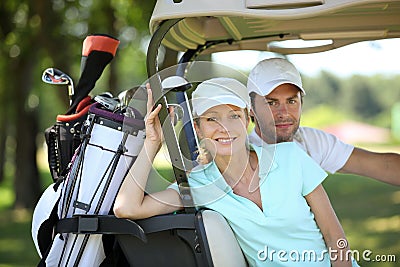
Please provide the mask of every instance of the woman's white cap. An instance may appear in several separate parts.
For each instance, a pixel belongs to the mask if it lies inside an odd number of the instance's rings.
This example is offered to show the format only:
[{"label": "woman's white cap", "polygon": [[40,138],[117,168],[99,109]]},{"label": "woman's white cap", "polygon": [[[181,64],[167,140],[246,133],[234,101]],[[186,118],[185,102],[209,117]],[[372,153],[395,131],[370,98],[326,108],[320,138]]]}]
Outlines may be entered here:
[{"label": "woman's white cap", "polygon": [[199,116],[209,109],[215,106],[223,104],[233,105],[242,108],[249,108],[250,104],[250,101],[247,89],[242,83],[236,80],[231,78],[214,78],[204,81],[198,85],[196,89],[192,94],[192,100],[193,116]]},{"label": "woman's white cap", "polygon": [[285,59],[281,58],[271,58],[269,59],[265,59],[259,62],[251,71],[249,75],[247,85],[248,93],[254,92],[260,95],[265,96],[270,94],[274,89],[283,84],[289,83],[294,85],[298,87],[304,96],[305,95],[305,91],[302,86],[302,82],[300,74],[293,64]]}]

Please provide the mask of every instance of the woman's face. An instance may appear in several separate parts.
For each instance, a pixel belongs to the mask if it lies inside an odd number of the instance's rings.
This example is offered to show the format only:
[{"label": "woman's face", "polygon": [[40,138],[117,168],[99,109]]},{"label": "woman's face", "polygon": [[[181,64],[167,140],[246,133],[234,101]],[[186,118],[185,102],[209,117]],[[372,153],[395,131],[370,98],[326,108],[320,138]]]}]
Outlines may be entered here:
[{"label": "woman's face", "polygon": [[232,105],[221,104],[211,108],[201,115],[199,119],[195,125],[198,136],[205,147],[211,154],[213,157],[218,156],[230,156],[236,153],[242,153],[246,147],[248,120],[247,114],[242,108]]}]

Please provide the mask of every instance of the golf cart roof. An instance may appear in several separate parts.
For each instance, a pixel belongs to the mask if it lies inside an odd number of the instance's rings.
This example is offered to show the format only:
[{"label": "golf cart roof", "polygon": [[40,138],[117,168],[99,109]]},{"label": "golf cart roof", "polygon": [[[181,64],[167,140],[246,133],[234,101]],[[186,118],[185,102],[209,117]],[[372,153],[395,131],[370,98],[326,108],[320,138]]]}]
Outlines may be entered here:
[{"label": "golf cart roof", "polygon": [[[356,42],[400,37],[400,0],[202,0],[198,1],[188,0],[159,0],[156,4],[150,22],[150,30],[153,34],[164,21],[177,20],[163,38],[162,44],[176,51],[184,51],[196,49],[200,46],[207,46],[207,53],[237,50],[252,50],[269,51],[284,54],[296,54],[320,52],[332,49]],[[280,42],[289,40],[322,40],[330,42],[321,45],[311,46],[307,45],[302,47],[297,46],[289,47]]]}]

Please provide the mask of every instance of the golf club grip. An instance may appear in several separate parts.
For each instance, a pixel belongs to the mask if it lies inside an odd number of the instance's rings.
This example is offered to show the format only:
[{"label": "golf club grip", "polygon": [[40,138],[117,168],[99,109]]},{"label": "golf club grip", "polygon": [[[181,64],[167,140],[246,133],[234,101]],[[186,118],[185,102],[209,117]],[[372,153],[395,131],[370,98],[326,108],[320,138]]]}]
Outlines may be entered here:
[{"label": "golf club grip", "polygon": [[111,54],[113,58],[115,55],[120,42],[119,40],[111,36],[102,34],[97,34],[93,35],[90,35],[86,37],[83,43],[82,51],[81,66],[81,75],[84,70],[86,66],[86,61],[89,56],[93,51],[97,51]]},{"label": "golf club grip", "polygon": [[76,88],[75,89],[75,93],[72,97],[72,102],[70,107],[66,113],[66,115],[73,114],[80,101],[86,97],[94,87],[96,82],[100,77],[105,68],[115,55],[120,42],[119,40],[113,37],[106,35],[94,34],[96,35],[90,35],[86,37],[83,43],[81,65],[81,75]]}]

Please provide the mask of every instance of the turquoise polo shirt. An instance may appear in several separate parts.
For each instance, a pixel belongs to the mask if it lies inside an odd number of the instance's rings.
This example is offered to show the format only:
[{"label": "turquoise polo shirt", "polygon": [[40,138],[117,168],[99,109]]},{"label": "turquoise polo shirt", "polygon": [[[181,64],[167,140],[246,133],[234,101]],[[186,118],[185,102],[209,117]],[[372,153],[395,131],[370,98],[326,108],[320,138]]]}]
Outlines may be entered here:
[{"label": "turquoise polo shirt", "polygon": [[[250,266],[330,266],[329,254],[321,233],[315,221],[314,216],[304,197],[315,189],[328,175],[302,150],[293,141],[274,145],[269,145],[262,147],[253,146],[252,148],[257,154],[259,161],[260,190],[263,210],[250,200],[235,194],[225,180],[214,162],[194,168],[188,177],[194,201],[196,206],[212,209],[222,214],[229,223]],[[176,183],[170,187],[177,189]]]}]

